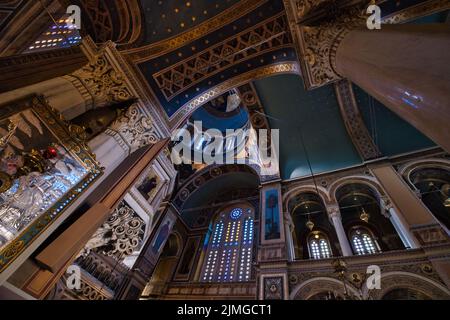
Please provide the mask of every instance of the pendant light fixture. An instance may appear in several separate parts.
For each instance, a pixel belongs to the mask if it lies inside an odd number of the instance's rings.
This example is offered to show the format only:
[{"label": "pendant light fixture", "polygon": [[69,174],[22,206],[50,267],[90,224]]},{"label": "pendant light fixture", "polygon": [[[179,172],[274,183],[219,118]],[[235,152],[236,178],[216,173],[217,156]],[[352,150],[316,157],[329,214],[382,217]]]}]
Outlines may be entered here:
[{"label": "pendant light fixture", "polygon": [[365,222],[368,223],[370,216],[365,210],[363,206],[362,211],[362,213],[360,215],[360,219]]},{"label": "pendant light fixture", "polygon": [[307,228],[311,231],[313,230],[315,225],[313,221],[309,218],[311,217],[308,217],[308,220],[305,225],[306,225]]}]

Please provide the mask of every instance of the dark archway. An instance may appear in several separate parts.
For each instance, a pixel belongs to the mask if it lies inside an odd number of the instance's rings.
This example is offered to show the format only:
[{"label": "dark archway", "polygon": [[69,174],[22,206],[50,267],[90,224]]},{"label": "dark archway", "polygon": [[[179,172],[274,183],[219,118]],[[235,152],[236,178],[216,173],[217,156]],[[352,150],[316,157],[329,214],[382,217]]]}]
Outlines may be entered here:
[{"label": "dark archway", "polygon": [[425,294],[419,291],[408,288],[398,288],[392,290],[385,294],[382,298],[382,300],[432,300],[432,298]]},{"label": "dark archway", "polygon": [[450,229],[450,171],[442,168],[423,168],[412,171],[409,177],[415,188],[420,191],[421,200],[439,221],[447,227],[447,229]]},{"label": "dark archway", "polygon": [[342,222],[353,250],[354,254],[372,254],[387,251],[404,249],[404,245],[389,219],[383,215],[380,206],[379,194],[367,185],[359,183],[351,183],[340,187],[336,192],[336,198],[338,202],[342,218]]},{"label": "dark archway", "polygon": [[291,199],[288,205],[294,224],[294,230],[293,234],[295,257],[297,259],[316,259],[327,258],[340,255],[339,248],[339,243],[334,228],[330,222],[328,216],[324,203],[320,196],[310,191],[305,193],[301,193]]}]

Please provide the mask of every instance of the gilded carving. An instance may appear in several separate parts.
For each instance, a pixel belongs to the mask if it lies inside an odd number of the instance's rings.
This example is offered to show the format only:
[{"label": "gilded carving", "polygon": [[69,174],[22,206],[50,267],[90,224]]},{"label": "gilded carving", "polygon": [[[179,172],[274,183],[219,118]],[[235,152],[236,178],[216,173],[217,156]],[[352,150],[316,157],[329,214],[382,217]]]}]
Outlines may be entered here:
[{"label": "gilded carving", "polygon": [[346,80],[343,80],[336,83],[335,86],[336,95],[344,122],[350,137],[360,156],[365,160],[375,159],[381,156],[380,152],[370,136],[368,131],[364,123],[353,92],[352,83]]},{"label": "gilded carving", "polygon": [[[281,15],[264,22],[231,38],[224,42],[203,51],[194,56],[178,63],[153,75],[153,77],[167,100],[170,100],[180,93],[205,79],[227,68],[240,62],[261,54],[265,52],[284,47],[292,43],[285,16]],[[243,51],[242,48],[250,48]]]},{"label": "gilded carving", "polygon": [[140,148],[148,145],[155,144],[158,140],[158,136],[155,129],[153,120],[141,110],[136,103],[129,108],[125,114],[124,114],[109,127],[106,133],[114,137],[118,142],[127,152],[132,153]]},{"label": "gilded carving", "polygon": [[298,32],[300,33],[302,53],[303,65],[306,70],[307,81],[306,82],[308,87],[319,87],[339,80],[342,78],[336,70],[336,51],[341,42],[344,38],[351,30],[365,24],[366,18],[364,14],[359,10],[353,9],[346,14],[339,17],[336,21],[326,22],[318,26],[298,26]]},{"label": "gilded carving", "polygon": [[101,175],[101,170],[86,146],[80,144],[75,132],[69,132],[67,124],[47,103],[42,97],[31,96],[24,99],[1,106],[0,119],[1,131],[7,132],[2,141],[4,150],[1,161],[7,169],[4,173],[10,176],[11,186],[0,194],[0,272],[4,269],[52,223]]},{"label": "gilded carving", "polygon": [[88,64],[82,68],[76,71],[71,75],[66,77],[69,78],[74,77],[78,79],[93,98],[95,102],[94,105],[99,106],[119,102],[124,102],[134,97],[126,84],[124,75],[116,71],[104,55],[98,55]]}]

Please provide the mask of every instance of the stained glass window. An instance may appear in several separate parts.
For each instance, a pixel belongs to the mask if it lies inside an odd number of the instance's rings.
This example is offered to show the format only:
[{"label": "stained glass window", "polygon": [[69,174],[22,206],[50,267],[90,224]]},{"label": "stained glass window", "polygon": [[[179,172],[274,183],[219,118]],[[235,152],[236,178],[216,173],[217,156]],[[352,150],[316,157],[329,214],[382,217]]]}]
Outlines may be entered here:
[{"label": "stained glass window", "polygon": [[369,254],[375,254],[378,250],[378,246],[371,233],[366,228],[357,228],[352,231],[351,235],[351,239],[354,250],[356,254],[360,255]]},{"label": "stained glass window", "polygon": [[308,243],[309,244],[310,258],[315,259],[323,259],[331,257],[332,255],[328,239],[325,234],[321,233],[314,233],[310,235]]},{"label": "stained glass window", "polygon": [[254,224],[254,213],[252,209],[247,207],[235,207],[230,210],[226,210],[220,214],[214,223],[208,246],[201,279],[204,282],[238,282],[249,281],[251,277],[252,262],[253,258]]},{"label": "stained glass window", "polygon": [[69,19],[69,15],[64,15],[58,20],[54,23],[45,31],[24,51],[25,53],[48,50],[58,48],[66,48],[77,45],[80,43],[82,39],[75,25],[72,24]]}]

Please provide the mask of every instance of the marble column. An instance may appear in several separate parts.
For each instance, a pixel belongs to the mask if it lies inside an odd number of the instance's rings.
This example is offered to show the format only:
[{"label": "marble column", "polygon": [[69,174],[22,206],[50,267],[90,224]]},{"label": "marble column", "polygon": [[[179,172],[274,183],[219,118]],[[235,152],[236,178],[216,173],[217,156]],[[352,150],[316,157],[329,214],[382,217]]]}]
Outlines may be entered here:
[{"label": "marble column", "polygon": [[450,65],[449,61],[450,41],[450,28],[444,24],[432,25],[383,25],[381,30],[356,29],[347,33],[337,47],[335,57],[335,71],[343,78],[347,78],[359,86],[402,118],[414,126],[447,151],[450,151],[450,114],[449,110],[450,92]]},{"label": "marble column", "polygon": [[342,222],[342,220],[340,212],[338,207],[333,207],[329,209],[329,215],[336,232],[343,256],[352,256],[353,254],[351,247],[344,228]]},{"label": "marble column", "polygon": [[382,201],[382,205],[383,215],[388,219],[389,219],[403,243],[406,248],[415,249],[420,247],[420,244],[410,231],[409,227],[402,214],[397,211],[390,200],[385,197]]},{"label": "marble column", "polygon": [[293,239],[292,234],[294,230],[294,226],[291,215],[287,212],[284,213],[284,218],[285,224],[284,222],[285,227],[286,245],[287,252],[289,261],[295,261],[296,257],[295,254],[294,243]]}]

